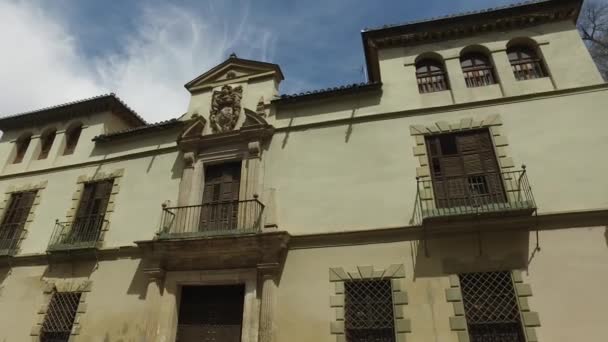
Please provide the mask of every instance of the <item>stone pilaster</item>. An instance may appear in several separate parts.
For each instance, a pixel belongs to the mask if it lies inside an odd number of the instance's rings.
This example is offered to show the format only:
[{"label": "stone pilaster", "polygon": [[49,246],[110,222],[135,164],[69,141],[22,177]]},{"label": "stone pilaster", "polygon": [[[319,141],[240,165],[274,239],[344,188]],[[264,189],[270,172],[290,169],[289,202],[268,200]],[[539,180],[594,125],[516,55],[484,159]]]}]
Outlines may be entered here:
[{"label": "stone pilaster", "polygon": [[184,154],[184,167],[182,172],[182,176],[179,187],[179,192],[177,206],[184,206],[189,205],[193,179],[195,158],[194,153],[188,152]]},{"label": "stone pilaster", "polygon": [[259,274],[259,278],[262,283],[262,292],[260,309],[259,332],[258,342],[275,342],[275,329],[274,314],[276,303],[277,280],[279,265],[277,264],[267,264],[258,266]]},{"label": "stone pilaster", "polygon": [[146,341],[155,341],[160,333],[159,315],[161,299],[164,285],[164,277],[165,273],[163,269],[158,267],[145,268],[143,272],[148,276],[148,285],[147,285],[145,310],[146,316],[145,323],[146,321]]}]

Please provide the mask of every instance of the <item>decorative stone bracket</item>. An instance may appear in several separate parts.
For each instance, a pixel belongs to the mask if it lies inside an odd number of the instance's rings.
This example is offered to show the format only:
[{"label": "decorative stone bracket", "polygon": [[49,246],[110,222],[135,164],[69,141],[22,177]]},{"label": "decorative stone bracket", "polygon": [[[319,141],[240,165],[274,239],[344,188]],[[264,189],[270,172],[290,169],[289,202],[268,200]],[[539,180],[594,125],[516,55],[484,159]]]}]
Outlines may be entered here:
[{"label": "decorative stone bracket", "polygon": [[16,250],[11,253],[19,254],[22,241],[26,238],[31,224],[33,222],[36,208],[41,202],[41,190],[45,189],[47,185],[47,181],[43,181],[38,183],[25,184],[20,186],[10,185],[5,192],[5,196],[4,200],[0,202],[0,213],[2,213],[0,219],[4,216],[4,212],[5,208],[9,205],[11,196],[14,193],[30,191],[36,191],[36,194],[25,223],[19,237],[19,241],[17,244]]},{"label": "decorative stone bracket", "polygon": [[[538,342],[535,327],[540,326],[540,322],[538,313],[530,311],[527,297],[532,296],[531,286],[523,283],[521,271],[515,270],[511,272],[515,291],[518,301],[519,309],[521,316],[521,320],[525,333],[527,342]],[[447,301],[453,304],[454,316],[449,317],[449,322],[451,330],[457,333],[459,342],[469,342],[470,340],[467,328],[467,323],[460,285],[460,281],[458,275],[449,275],[450,288],[445,291]]]},{"label": "decorative stone bracket", "polygon": [[80,334],[81,326],[81,320],[87,309],[86,300],[88,294],[92,289],[92,282],[89,280],[74,281],[70,280],[47,280],[44,285],[43,292],[44,294],[43,303],[37,313],[37,321],[31,330],[30,336],[32,337],[32,342],[39,342],[41,331],[48,309],[49,304],[54,293],[59,292],[81,292],[80,300],[69,340],[69,342],[73,342],[76,340],[76,336]]},{"label": "decorative stone bracket", "polygon": [[330,297],[330,307],[334,308],[335,312],[335,317],[334,321],[330,322],[330,333],[336,335],[336,342],[345,342],[345,282],[348,281],[366,279],[390,279],[393,293],[393,307],[395,320],[394,324],[396,336],[396,341],[401,342],[405,341],[405,334],[411,332],[411,324],[410,320],[405,318],[404,308],[408,303],[408,298],[402,279],[405,278],[405,270],[403,264],[394,264],[383,270],[376,270],[371,266],[357,266],[355,271],[347,272],[342,268],[329,268],[329,280],[334,283],[335,289],[335,295]]}]

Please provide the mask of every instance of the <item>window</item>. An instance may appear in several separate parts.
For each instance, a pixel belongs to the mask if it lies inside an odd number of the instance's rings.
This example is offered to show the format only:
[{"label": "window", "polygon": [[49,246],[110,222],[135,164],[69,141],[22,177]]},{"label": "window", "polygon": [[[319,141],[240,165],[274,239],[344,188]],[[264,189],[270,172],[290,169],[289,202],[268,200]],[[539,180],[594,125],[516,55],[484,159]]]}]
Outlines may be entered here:
[{"label": "window", "polygon": [[41,159],[45,159],[47,158],[56,136],[56,130],[53,129],[46,132],[41,136],[41,148],[40,153],[38,157],[39,161]]},{"label": "window", "polygon": [[463,300],[468,329],[471,342],[525,342],[518,305],[510,272],[489,272],[460,274],[460,280]]},{"label": "window", "polygon": [[548,76],[541,60],[533,49],[525,46],[514,46],[508,48],[507,51],[508,56],[515,78],[520,81],[524,80],[540,78]]},{"label": "window", "polygon": [[493,67],[488,57],[481,53],[467,53],[460,57],[461,66],[467,87],[478,87],[491,85],[496,83]]},{"label": "window", "polygon": [[31,134],[27,134],[19,138],[16,142],[16,153],[15,157],[13,161],[14,164],[21,163],[25,155],[31,141]]},{"label": "window", "polygon": [[83,190],[74,222],[72,223],[72,227],[64,242],[72,244],[96,242],[98,241],[102,226],[105,221],[105,215],[109,199],[113,185],[113,179],[109,179],[95,182],[86,183]]},{"label": "window", "polygon": [[447,77],[443,64],[432,59],[424,59],[416,63],[416,76],[420,93],[428,93],[441,91],[450,89],[448,87]]},{"label": "window", "polygon": [[0,253],[9,253],[13,251],[17,248],[17,244],[21,236],[22,231],[36,196],[36,191],[28,191],[26,192],[20,192],[12,193],[10,199],[8,207],[6,209],[1,221],[0,230]]},{"label": "window", "polygon": [[389,279],[376,279],[372,280],[354,280],[345,282],[345,334],[347,342],[366,342],[370,341],[379,342],[390,342],[395,341],[394,322],[392,295],[392,287]]},{"label": "window", "polygon": [[68,155],[73,153],[75,149],[82,131],[82,124],[78,124],[71,127],[66,130],[66,143],[63,155]]},{"label": "window", "polygon": [[42,342],[68,342],[72,330],[81,296],[81,292],[54,292],[49,303],[47,311],[42,326],[40,340]]},{"label": "window", "polygon": [[488,130],[477,130],[463,133],[435,135],[427,137],[426,141],[431,169],[431,175],[437,208],[446,208],[467,206],[476,207],[487,204],[502,203],[506,201],[502,183],[502,177],[500,173],[492,141]]}]

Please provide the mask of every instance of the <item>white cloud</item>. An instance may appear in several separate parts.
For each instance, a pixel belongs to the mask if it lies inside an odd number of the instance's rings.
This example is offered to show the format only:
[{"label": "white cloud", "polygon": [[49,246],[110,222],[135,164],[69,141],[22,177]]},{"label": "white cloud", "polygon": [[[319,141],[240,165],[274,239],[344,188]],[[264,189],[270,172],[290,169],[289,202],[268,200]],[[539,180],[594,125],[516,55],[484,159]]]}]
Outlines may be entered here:
[{"label": "white cloud", "polygon": [[270,32],[248,25],[248,5],[244,3],[239,13],[219,2],[208,2],[206,7],[195,12],[175,6],[162,4],[143,8],[137,17],[136,30],[124,36],[119,49],[111,54],[88,59],[80,51],[75,32],[69,32],[66,19],[60,16],[58,11],[46,11],[29,3],[8,1],[0,4],[0,42],[5,46],[0,65],[0,89],[3,89],[0,113],[4,115],[75,100],[113,91],[149,121],[157,121],[177,116],[186,110],[189,95],[182,85],[224,59],[229,51],[234,51],[244,57],[264,60],[271,57],[276,39]]}]

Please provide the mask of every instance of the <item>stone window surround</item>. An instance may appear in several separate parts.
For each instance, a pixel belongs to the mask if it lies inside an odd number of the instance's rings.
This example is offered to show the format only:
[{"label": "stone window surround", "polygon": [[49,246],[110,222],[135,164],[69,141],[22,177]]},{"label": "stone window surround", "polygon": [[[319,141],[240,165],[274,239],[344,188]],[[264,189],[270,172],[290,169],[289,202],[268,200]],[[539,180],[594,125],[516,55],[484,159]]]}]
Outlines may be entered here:
[{"label": "stone window surround", "polygon": [[121,168],[114,171],[106,173],[104,172],[96,172],[93,176],[83,175],[79,176],[77,180],[77,188],[73,194],[70,208],[66,214],[66,219],[69,223],[75,218],[81,198],[84,187],[86,183],[112,179],[113,181],[113,185],[104,217],[107,220],[103,227],[99,237],[98,247],[101,247],[109,227],[111,221],[110,218],[115,209],[116,196],[118,195],[120,188],[120,182],[124,174],[124,169]]},{"label": "stone window surround", "polygon": [[15,186],[13,185],[9,186],[5,192],[5,196],[4,200],[0,204],[0,212],[2,213],[1,220],[4,216],[4,213],[6,208],[9,204],[11,196],[14,193],[29,191],[36,191],[36,195],[33,203],[24,225],[22,229],[21,235],[14,254],[19,254],[21,247],[22,241],[26,238],[29,231],[30,226],[34,219],[35,215],[35,211],[41,200],[41,190],[45,189],[48,183],[47,181],[43,181],[38,183],[32,183],[19,186]]},{"label": "stone window surround", "polygon": [[[449,123],[446,121],[438,121],[433,125],[428,126],[420,125],[410,125],[410,133],[415,139],[416,144],[413,148],[413,155],[418,158],[420,166],[416,170],[416,176],[422,179],[430,179],[431,175],[428,154],[425,137],[445,133],[456,133],[482,129],[488,129],[490,134],[499,166],[500,172],[513,171],[515,165],[512,158],[508,157],[509,153],[508,147],[509,143],[502,130],[502,121],[499,114],[492,114],[480,120],[472,118],[463,118],[458,122]],[[420,196],[421,200],[430,202],[429,207],[434,206],[434,197],[432,189],[430,188],[420,189]],[[517,189],[505,189],[508,191]],[[511,184],[508,181],[506,185]]]},{"label": "stone window surround", "polygon": [[92,289],[92,281],[88,280],[46,280],[43,290],[43,303],[37,313],[37,321],[31,330],[30,336],[32,342],[40,342],[40,334],[52,295],[56,292],[82,292],[70,337],[69,342],[74,342],[76,341],[81,329],[81,321],[82,317],[86,312],[87,307],[86,302],[87,295]]},{"label": "stone window surround", "polygon": [[159,322],[151,329],[157,332],[155,338],[159,340],[165,339],[169,341],[174,340],[177,333],[180,289],[183,286],[227,285],[238,284],[245,285],[245,291],[243,311],[242,331],[241,342],[257,342],[260,323],[260,302],[258,298],[258,269],[253,269],[217,270],[193,271],[173,271],[164,273],[161,285],[163,295],[146,299],[151,310],[158,313],[153,322]]},{"label": "stone window surround", "polygon": [[[525,336],[527,342],[538,342],[535,327],[541,326],[538,313],[530,311],[530,307],[528,301],[528,297],[532,296],[531,285],[523,283],[522,270],[512,270],[511,273],[515,292],[516,292],[518,304]],[[467,329],[467,325],[459,278],[456,274],[449,275],[450,288],[445,290],[446,298],[448,302],[452,303],[454,311],[454,315],[449,318],[450,329],[458,334],[458,342],[469,342],[470,340]]]},{"label": "stone window surround", "polygon": [[393,306],[395,321],[394,325],[397,342],[401,342],[405,341],[406,333],[411,332],[411,324],[410,320],[405,318],[404,309],[408,302],[408,297],[403,282],[403,278],[405,278],[405,269],[403,264],[392,264],[388,268],[375,270],[373,266],[356,266],[356,271],[347,272],[342,267],[329,268],[329,279],[335,286],[335,295],[330,296],[330,307],[335,310],[334,321],[330,321],[330,333],[336,336],[336,342],[346,342],[345,332],[344,301],[345,303],[344,281],[362,279],[390,279],[393,293]]}]

